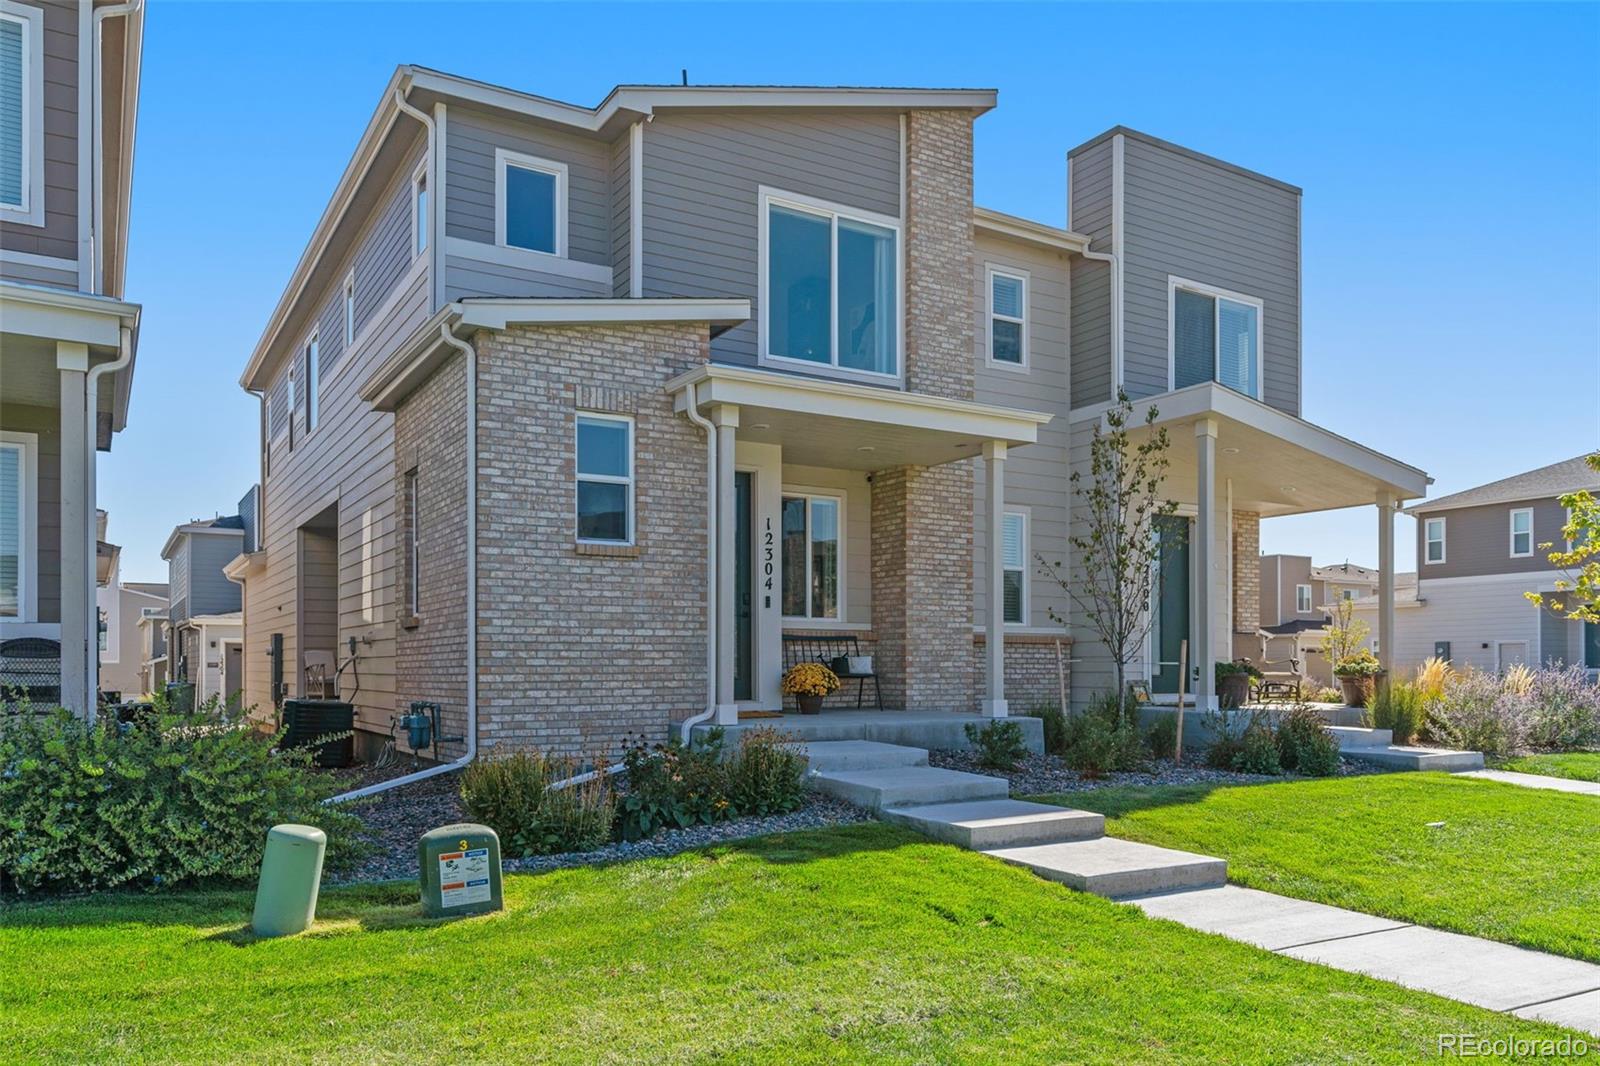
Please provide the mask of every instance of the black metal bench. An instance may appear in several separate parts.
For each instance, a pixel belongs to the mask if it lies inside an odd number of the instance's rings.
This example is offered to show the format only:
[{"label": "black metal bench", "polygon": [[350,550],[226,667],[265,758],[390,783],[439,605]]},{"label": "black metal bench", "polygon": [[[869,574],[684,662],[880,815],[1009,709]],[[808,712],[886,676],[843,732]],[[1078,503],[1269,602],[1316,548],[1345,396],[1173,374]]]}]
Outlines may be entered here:
[{"label": "black metal bench", "polygon": [[19,637],[0,642],[0,702],[10,703],[27,701],[32,704],[54,706],[61,702],[61,647],[59,641],[40,637]]},{"label": "black metal bench", "polygon": [[835,660],[841,657],[857,657],[861,655],[857,638],[849,635],[795,634],[783,635],[784,670],[804,662],[819,662],[833,670],[841,681],[858,680],[857,709],[862,706],[865,682],[870,679],[874,683],[876,710],[883,710],[879,678],[875,671],[859,673],[835,669]]}]

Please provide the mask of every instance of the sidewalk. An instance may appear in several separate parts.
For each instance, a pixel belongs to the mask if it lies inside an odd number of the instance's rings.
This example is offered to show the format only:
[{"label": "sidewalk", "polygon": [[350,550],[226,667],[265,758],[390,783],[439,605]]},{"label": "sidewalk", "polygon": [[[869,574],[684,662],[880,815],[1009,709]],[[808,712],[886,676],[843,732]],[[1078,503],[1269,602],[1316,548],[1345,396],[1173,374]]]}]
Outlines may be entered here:
[{"label": "sidewalk", "polygon": [[1522,787],[1551,790],[1600,797],[1600,783],[1518,772],[1486,769],[1459,773],[1459,776],[1479,778]]}]

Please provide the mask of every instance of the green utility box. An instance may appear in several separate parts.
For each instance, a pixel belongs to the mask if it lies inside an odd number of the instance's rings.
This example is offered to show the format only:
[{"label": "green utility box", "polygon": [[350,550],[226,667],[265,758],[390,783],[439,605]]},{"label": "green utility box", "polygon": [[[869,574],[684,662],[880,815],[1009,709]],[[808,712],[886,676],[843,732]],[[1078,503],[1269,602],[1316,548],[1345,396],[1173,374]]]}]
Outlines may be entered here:
[{"label": "green utility box", "polygon": [[293,824],[282,824],[269,829],[261,868],[252,926],[257,937],[272,937],[297,934],[308,928],[314,919],[326,846],[326,835],[316,827]]},{"label": "green utility box", "polygon": [[421,895],[423,910],[427,917],[449,917],[498,911],[503,908],[503,896],[500,843],[497,834],[485,825],[460,823],[431,830],[422,837],[419,844]]}]

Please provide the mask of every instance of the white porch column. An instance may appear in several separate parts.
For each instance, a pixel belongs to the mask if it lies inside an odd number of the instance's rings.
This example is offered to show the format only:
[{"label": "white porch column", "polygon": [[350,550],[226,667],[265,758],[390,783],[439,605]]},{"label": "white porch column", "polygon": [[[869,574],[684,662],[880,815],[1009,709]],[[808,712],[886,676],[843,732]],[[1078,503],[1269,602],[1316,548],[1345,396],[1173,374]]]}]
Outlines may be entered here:
[{"label": "white porch column", "polygon": [[718,520],[717,671],[715,723],[721,725],[737,724],[738,712],[734,696],[736,599],[735,586],[735,471],[739,410],[737,405],[723,404],[712,410],[711,421],[716,428],[718,451],[717,481]]},{"label": "white porch column", "polygon": [[1378,657],[1382,668],[1387,672],[1393,669],[1393,646],[1395,626],[1394,552],[1393,523],[1397,502],[1393,494],[1381,493],[1377,501],[1379,528],[1378,533],[1379,579],[1378,598]]},{"label": "white porch column", "polygon": [[987,717],[1008,717],[1008,705],[1004,695],[1004,470],[1007,446],[1003,441],[988,441],[983,446],[987,491],[986,510],[988,572],[986,576],[988,586],[985,643],[986,678],[985,696],[981,705],[981,713]]},{"label": "white porch column", "polygon": [[1194,581],[1195,598],[1190,629],[1190,667],[1198,673],[1195,686],[1196,706],[1202,710],[1210,708],[1215,691],[1212,604],[1213,560],[1217,518],[1215,492],[1215,478],[1217,423],[1214,419],[1202,418],[1195,424],[1197,465],[1197,510],[1192,561],[1198,580]]},{"label": "white porch column", "polygon": [[89,359],[87,344],[57,341],[56,352],[60,386],[60,448],[59,491],[61,704],[81,715],[92,718],[94,710],[90,682],[89,657],[96,649],[93,615],[88,611],[95,578],[85,551],[86,535],[94,535],[94,505],[88,495],[86,441],[86,384]]}]

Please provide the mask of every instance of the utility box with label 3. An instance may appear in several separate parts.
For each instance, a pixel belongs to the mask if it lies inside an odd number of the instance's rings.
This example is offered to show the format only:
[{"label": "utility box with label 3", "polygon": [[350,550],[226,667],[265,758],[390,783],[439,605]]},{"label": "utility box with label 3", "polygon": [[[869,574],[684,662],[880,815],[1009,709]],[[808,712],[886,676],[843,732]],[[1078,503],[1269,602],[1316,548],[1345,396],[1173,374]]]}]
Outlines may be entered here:
[{"label": "utility box with label 3", "polygon": [[449,917],[498,911],[503,908],[503,898],[500,844],[496,832],[480,824],[460,823],[431,830],[420,839],[419,850],[421,897],[424,914],[429,917]]}]

